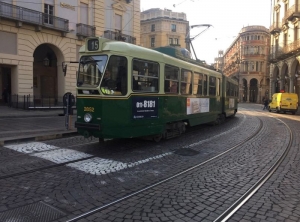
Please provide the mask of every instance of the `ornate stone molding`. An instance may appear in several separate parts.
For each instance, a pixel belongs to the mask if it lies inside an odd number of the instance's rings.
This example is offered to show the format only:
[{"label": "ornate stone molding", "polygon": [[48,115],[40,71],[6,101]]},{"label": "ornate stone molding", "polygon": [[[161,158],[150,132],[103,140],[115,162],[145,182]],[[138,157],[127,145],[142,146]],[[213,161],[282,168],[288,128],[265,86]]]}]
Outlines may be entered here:
[{"label": "ornate stone molding", "polygon": [[284,61],[283,61],[279,61],[277,64],[277,66],[279,69],[280,71],[282,67],[285,63]]},{"label": "ornate stone molding", "polygon": [[274,11],[278,11],[280,9],[281,5],[279,4],[278,4],[274,6]]},{"label": "ornate stone molding", "polygon": [[284,24],[282,27],[282,31],[285,32],[289,29],[289,28],[288,24]]},{"label": "ornate stone molding", "polygon": [[119,2],[112,4],[112,8],[115,10],[122,12],[122,13],[126,11],[125,5],[124,7],[123,4]]}]

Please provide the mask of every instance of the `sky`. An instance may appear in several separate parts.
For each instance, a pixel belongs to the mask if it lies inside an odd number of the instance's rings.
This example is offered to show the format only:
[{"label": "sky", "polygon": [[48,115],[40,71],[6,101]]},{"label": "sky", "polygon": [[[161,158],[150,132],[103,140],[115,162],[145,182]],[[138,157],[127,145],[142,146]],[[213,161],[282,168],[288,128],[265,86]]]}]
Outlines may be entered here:
[{"label": "sky", "polygon": [[205,27],[193,28],[191,31],[191,36],[194,36],[203,31],[192,43],[198,59],[204,60],[209,64],[213,63],[215,58],[218,57],[218,51],[221,50],[225,51],[235,39],[243,27],[254,25],[260,25],[269,29],[270,25],[270,20],[271,0],[141,0],[141,12],[152,8],[169,9],[175,12],[184,12],[186,15],[190,25],[210,24],[212,26],[204,32]]}]

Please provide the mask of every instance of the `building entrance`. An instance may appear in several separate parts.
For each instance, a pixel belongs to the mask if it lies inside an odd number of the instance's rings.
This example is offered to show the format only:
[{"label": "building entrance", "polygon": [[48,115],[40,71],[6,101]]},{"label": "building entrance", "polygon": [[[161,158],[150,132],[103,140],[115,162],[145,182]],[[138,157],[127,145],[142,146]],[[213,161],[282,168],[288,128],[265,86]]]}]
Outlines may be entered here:
[{"label": "building entrance", "polygon": [[0,80],[1,96],[0,105],[4,105],[8,103],[9,101],[10,96],[11,92],[11,68],[7,67],[1,67],[0,65]]}]

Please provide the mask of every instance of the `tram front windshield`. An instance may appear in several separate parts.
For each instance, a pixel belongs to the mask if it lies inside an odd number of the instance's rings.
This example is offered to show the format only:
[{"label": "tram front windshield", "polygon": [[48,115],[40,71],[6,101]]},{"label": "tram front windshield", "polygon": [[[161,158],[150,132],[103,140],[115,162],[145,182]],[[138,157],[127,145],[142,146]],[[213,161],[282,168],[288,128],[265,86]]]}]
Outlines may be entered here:
[{"label": "tram front windshield", "polygon": [[80,87],[98,87],[100,83],[100,80],[104,71],[104,68],[108,57],[105,55],[101,55],[99,56],[85,56],[81,57],[80,61],[79,66],[77,81],[77,86]]}]

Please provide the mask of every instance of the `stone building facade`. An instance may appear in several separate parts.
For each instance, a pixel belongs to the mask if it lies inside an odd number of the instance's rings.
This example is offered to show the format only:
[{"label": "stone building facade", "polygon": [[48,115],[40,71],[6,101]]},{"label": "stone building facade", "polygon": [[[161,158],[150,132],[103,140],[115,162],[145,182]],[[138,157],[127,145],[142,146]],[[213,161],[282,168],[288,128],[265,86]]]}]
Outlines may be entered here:
[{"label": "stone building facade", "polygon": [[296,93],[300,96],[300,44],[299,33],[300,25],[299,21],[300,17],[300,0],[272,0],[271,27],[270,26],[271,40],[271,48],[269,60],[270,64],[271,93],[274,93],[282,91]]},{"label": "stone building facade", "polygon": [[[84,43],[85,37],[97,36],[101,36],[112,39],[124,41],[140,45],[140,0],[51,0],[38,0],[34,1],[20,0],[1,0],[0,6],[0,90],[7,88],[12,97],[17,95],[19,99],[26,98],[32,100],[38,104],[43,102],[43,100],[57,102],[61,100],[63,95],[67,92],[71,92],[75,95],[76,81],[76,73],[78,64],[72,62],[78,61],[78,53],[79,49]],[[66,75],[64,75],[63,68],[67,67]]]},{"label": "stone building facade", "polygon": [[269,53],[270,37],[269,30],[262,26],[248,26],[243,28],[242,28],[238,35],[230,46],[225,52],[223,58],[224,65],[223,69],[223,73],[227,76],[234,78],[239,82],[239,100],[242,102],[246,102],[261,103],[264,98],[270,98],[270,84],[268,60]]},{"label": "stone building facade", "polygon": [[153,8],[145,11],[141,12],[141,46],[148,48],[155,48],[165,46],[178,46],[182,48],[185,48],[189,50],[189,44],[185,41],[188,34],[189,28],[189,22],[187,21],[186,14],[181,12],[174,12],[170,10],[166,9]]}]

